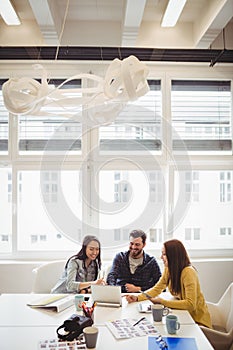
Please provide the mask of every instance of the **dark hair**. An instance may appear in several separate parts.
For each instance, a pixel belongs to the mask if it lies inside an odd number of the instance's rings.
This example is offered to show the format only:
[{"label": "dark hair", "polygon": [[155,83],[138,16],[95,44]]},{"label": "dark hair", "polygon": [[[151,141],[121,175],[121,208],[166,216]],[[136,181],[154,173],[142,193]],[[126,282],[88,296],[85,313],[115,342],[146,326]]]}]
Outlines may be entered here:
[{"label": "dark hair", "polygon": [[138,230],[134,230],[130,232],[129,237],[131,237],[136,238],[141,237],[142,239],[143,244],[145,244],[146,240],[147,237],[145,232],[141,230],[137,229]]},{"label": "dark hair", "polygon": [[164,243],[165,251],[168,263],[169,277],[171,285],[171,291],[176,294],[179,294],[181,291],[181,286],[180,279],[182,270],[186,267],[191,265],[189,257],[185,248],[182,242],[176,239],[172,239],[172,240],[167,241]]},{"label": "dark hair", "polygon": [[[99,253],[96,259],[97,261],[98,268],[97,270],[101,268],[101,245],[99,240],[96,236],[90,235],[88,235],[84,237],[81,249],[80,250],[78,253],[72,256],[68,259],[66,263],[65,268],[67,268],[69,261],[74,258],[77,259],[85,261],[87,259],[86,250],[88,244],[92,241],[96,241],[99,245]],[[85,264],[84,267],[85,269]]]}]

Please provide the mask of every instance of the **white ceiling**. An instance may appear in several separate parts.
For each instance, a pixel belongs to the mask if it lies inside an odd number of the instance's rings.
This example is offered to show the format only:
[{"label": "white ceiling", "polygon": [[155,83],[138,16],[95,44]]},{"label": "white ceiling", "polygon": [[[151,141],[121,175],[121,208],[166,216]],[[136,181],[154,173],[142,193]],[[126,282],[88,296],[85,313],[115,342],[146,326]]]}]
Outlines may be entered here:
[{"label": "white ceiling", "polygon": [[18,26],[7,26],[0,16],[0,46],[74,46],[119,47],[162,48],[187,49],[206,49],[211,48],[222,49],[225,41],[225,49],[233,49],[233,0],[188,0],[176,26],[172,28],[163,28],[159,25],[169,0],[11,0],[12,4],[17,12],[22,24]]}]

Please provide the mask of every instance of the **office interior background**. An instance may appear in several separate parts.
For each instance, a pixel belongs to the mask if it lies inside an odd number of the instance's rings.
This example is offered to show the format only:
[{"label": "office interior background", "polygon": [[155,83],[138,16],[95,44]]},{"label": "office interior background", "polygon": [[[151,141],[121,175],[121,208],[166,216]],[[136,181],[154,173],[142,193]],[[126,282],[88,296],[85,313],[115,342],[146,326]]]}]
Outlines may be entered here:
[{"label": "office interior background", "polygon": [[[9,79],[31,79],[42,82],[42,74],[46,75],[50,89],[58,88],[69,101],[75,101],[75,107],[58,102],[42,107],[39,113],[13,113],[9,110],[14,94],[7,107],[2,89],[0,95],[0,273],[1,279],[0,292],[31,292],[34,276],[31,269],[47,261],[67,258],[79,250],[83,237],[87,234],[97,235],[102,243],[102,258],[105,267],[110,264],[116,252],[127,249],[130,231],[138,227],[148,233],[146,251],[156,257],[159,262],[162,242],[173,237],[183,241],[198,272],[206,299],[215,303],[233,279],[233,131],[232,127],[233,75],[233,0],[195,0],[179,1],[184,4],[176,24],[160,24],[168,7],[168,0],[15,0],[11,0],[20,24],[7,24],[1,11],[0,22],[0,77],[1,89]],[[121,62],[131,55],[137,57],[143,68],[148,69],[147,79],[149,92],[123,105],[105,100],[90,108],[86,102],[97,95],[94,77],[102,83],[114,59],[118,58],[117,78],[121,78]]]}]

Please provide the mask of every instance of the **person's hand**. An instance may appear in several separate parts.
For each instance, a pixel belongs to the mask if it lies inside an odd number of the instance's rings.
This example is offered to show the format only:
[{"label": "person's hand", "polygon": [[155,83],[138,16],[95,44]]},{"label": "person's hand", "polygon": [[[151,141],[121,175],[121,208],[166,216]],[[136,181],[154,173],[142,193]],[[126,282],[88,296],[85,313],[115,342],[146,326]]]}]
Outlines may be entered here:
[{"label": "person's hand", "polygon": [[98,279],[94,282],[94,284],[101,285],[106,285],[106,283],[104,279],[102,278]]},{"label": "person's hand", "polygon": [[138,297],[134,295],[127,295],[125,296],[128,303],[137,302],[138,301]]},{"label": "person's hand", "polygon": [[161,304],[161,299],[158,297],[153,297],[155,298],[151,298],[150,301],[154,304]]},{"label": "person's hand", "polygon": [[134,284],[126,283],[125,286],[126,291],[130,293],[140,292],[140,287],[135,286]]}]

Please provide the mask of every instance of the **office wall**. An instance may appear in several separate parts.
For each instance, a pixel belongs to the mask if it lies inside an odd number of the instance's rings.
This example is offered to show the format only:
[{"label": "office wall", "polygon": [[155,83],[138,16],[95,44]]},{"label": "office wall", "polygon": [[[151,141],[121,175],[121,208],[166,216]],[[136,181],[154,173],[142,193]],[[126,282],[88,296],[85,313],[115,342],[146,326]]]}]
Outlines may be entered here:
[{"label": "office wall", "polygon": [[[233,281],[233,259],[220,259],[216,260],[212,259],[206,260],[193,260],[193,264],[196,268],[198,272],[201,284],[206,300],[216,302],[230,283]],[[43,262],[28,262],[0,261],[0,293],[26,293],[31,292],[33,281],[35,276],[32,272],[33,268],[38,266]],[[105,266],[111,263],[106,261]]]}]

